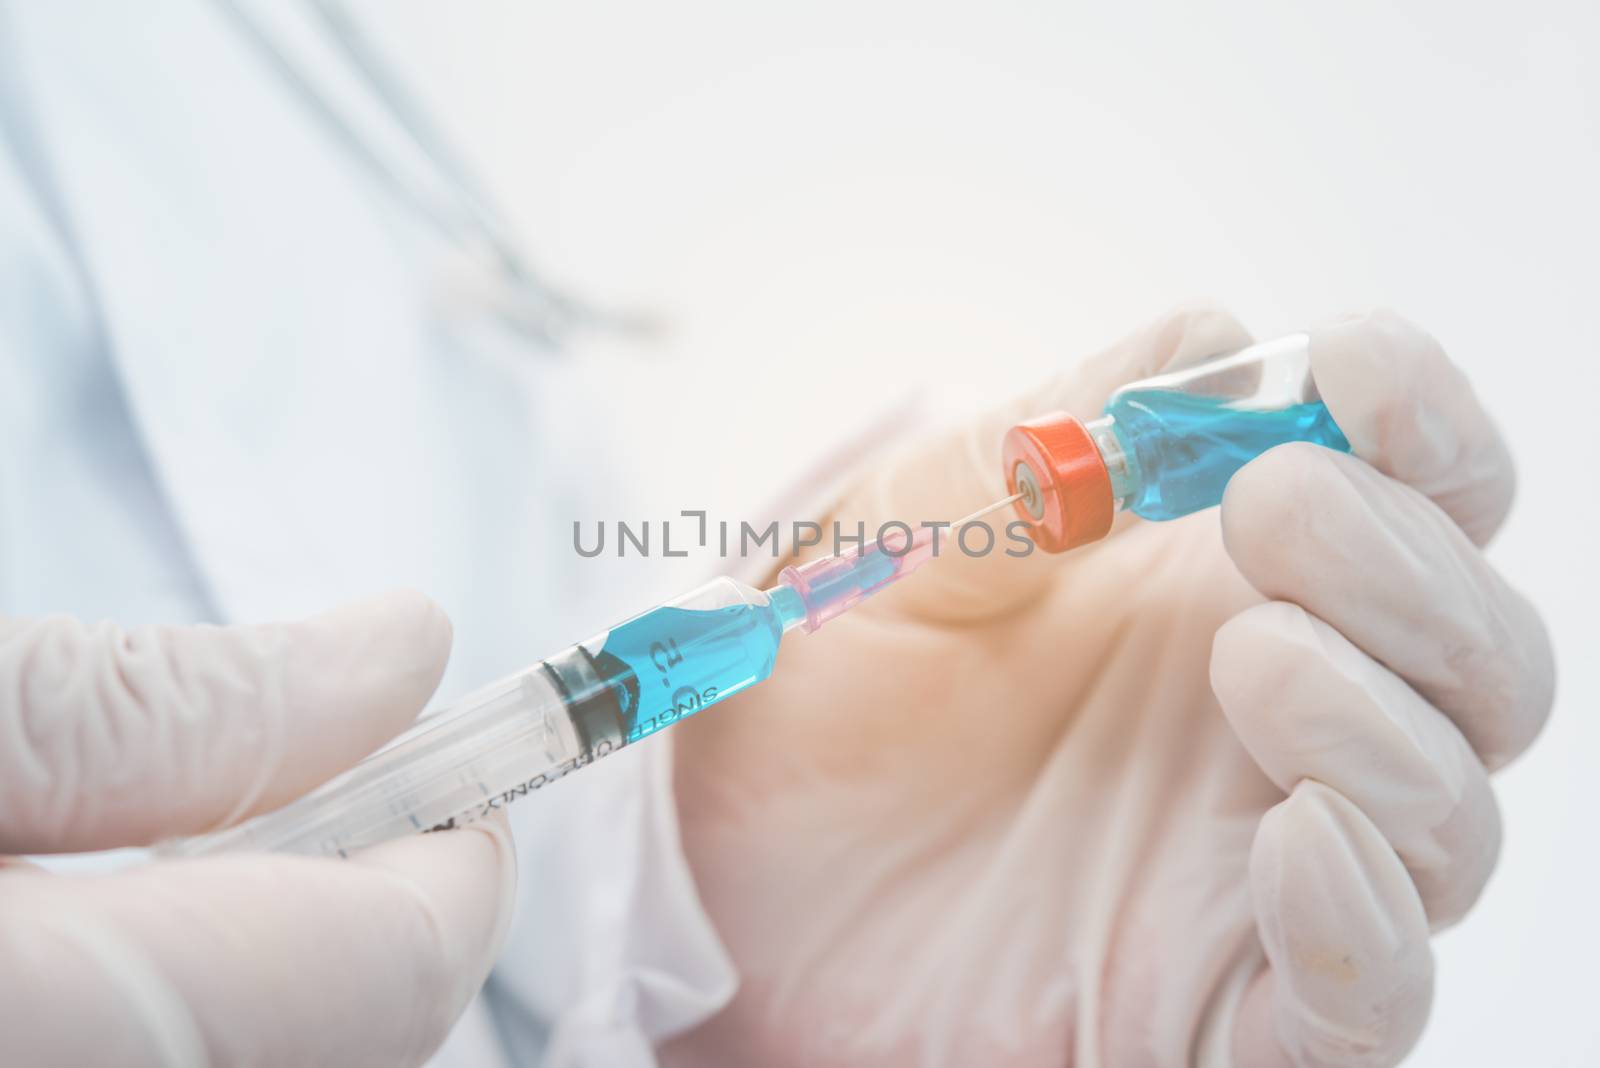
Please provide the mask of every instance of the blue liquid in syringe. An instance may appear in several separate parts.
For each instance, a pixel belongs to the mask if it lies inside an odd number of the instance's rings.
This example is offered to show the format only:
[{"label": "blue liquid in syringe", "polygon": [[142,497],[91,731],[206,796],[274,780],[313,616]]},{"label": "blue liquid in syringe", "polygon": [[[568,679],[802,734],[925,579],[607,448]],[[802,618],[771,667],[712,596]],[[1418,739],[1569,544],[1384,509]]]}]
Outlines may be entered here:
[{"label": "blue liquid in syringe", "polygon": [[597,657],[616,695],[626,724],[626,741],[634,742],[770,676],[784,627],[778,604],[741,604],[705,610],[665,607],[650,610],[610,630]]},{"label": "blue liquid in syringe", "polygon": [[807,620],[808,606],[850,603],[895,580],[899,570],[898,558],[874,549],[862,553],[859,566],[848,567],[815,583],[804,596],[786,581],[765,592],[768,601],[702,609],[666,606],[650,610],[611,629],[593,657],[595,669],[609,689],[621,718],[627,744],[638,740],[770,676],[784,631]]},{"label": "blue liquid in syringe", "polygon": [[1126,507],[1148,520],[1174,519],[1220,503],[1228,480],[1244,465],[1272,447],[1291,441],[1306,441],[1347,453],[1352,448],[1323,403],[1319,401],[1266,410],[1236,407],[1232,401],[1165,390],[1129,390],[1113,396],[1105,411],[1114,418],[1115,433],[1133,458],[1138,472],[1138,487]]}]

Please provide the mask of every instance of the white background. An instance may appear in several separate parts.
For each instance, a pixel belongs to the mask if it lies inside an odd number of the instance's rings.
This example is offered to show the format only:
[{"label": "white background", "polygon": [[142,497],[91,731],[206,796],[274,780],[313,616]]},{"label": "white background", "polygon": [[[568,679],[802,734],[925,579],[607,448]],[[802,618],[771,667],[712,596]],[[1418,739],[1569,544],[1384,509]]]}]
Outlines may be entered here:
[{"label": "white background", "polygon": [[482,0],[445,6],[415,0],[387,9],[382,35],[502,197],[539,262],[589,296],[664,312],[675,329],[648,353],[584,352],[600,366],[615,358],[616,412],[633,426],[617,443],[641,477],[627,498],[642,518],[687,504],[734,509],[847,426],[921,382],[958,394],[966,405],[1016,390],[1183,300],[1212,297],[1231,306],[1263,337],[1368,304],[1392,305],[1430,328],[1468,370],[1510,437],[1522,468],[1520,504],[1492,556],[1545,610],[1558,647],[1562,683],[1555,718],[1536,749],[1499,778],[1508,834],[1502,865],[1477,912],[1440,940],[1437,1008],[1415,1065],[1600,1065],[1600,856],[1600,673],[1596,669],[1596,390],[1600,161],[1600,8],[1592,3],[1256,5],[1207,11],[1192,3],[1153,10],[1124,4],[731,3],[594,0],[555,7]]}]

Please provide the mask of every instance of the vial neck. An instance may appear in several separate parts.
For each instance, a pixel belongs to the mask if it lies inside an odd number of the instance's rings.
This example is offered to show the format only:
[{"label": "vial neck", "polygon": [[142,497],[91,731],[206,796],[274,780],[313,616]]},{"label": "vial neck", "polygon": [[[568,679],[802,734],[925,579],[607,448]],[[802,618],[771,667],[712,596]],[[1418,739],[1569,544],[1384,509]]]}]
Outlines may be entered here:
[{"label": "vial neck", "polygon": [[1139,474],[1136,459],[1126,448],[1115,428],[1115,418],[1109,414],[1085,423],[1084,427],[1097,449],[1106,468],[1110,481],[1114,507],[1118,512],[1137,494],[1139,487]]}]

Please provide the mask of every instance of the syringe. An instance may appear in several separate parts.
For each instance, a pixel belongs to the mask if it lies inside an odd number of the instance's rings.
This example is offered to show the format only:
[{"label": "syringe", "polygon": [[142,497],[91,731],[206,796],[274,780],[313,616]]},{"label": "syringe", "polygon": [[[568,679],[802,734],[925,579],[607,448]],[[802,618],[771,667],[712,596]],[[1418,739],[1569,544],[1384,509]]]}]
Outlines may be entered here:
[{"label": "syringe", "polygon": [[[724,576],[458,700],[350,769],[294,802],[225,830],[165,844],[162,851],[183,856],[242,849],[339,855],[404,834],[445,829],[470,823],[769,677],[782,639],[791,629],[813,630],[917,569],[936,554],[936,531],[926,526],[916,537],[886,537],[857,553],[835,555],[784,568],[775,586],[763,591]],[[952,532],[1016,501],[1013,495],[949,525]]]}]

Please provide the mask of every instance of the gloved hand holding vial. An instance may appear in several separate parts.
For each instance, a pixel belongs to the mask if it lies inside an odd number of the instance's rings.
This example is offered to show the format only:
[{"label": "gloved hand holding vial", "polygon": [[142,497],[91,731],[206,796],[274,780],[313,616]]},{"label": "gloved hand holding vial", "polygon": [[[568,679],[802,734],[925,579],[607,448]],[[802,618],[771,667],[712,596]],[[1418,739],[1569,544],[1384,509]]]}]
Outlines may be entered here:
[{"label": "gloved hand holding vial", "polygon": [[[951,553],[783,652],[771,679],[673,733],[682,832],[699,889],[741,976],[732,1005],[669,1047],[665,1063],[838,1063],[1318,1066],[1396,1065],[1426,1022],[1433,983],[1432,933],[1457,922],[1475,901],[1497,860],[1501,832],[1489,775],[1529,745],[1552,703],[1552,653],[1538,613],[1488,564],[1481,550],[1508,513],[1514,481],[1509,452],[1480,400],[1432,337],[1387,312],[1314,327],[1299,348],[1269,341],[1254,366],[1225,358],[1252,343],[1231,315],[1205,309],[1172,315],[940,443],[919,445],[867,475],[833,512],[844,524],[965,514],[1008,493],[1024,459],[1039,486],[1037,528],[1079,548],[1024,557]],[[1155,523],[1183,510],[1221,495],[1221,507]]]}]

